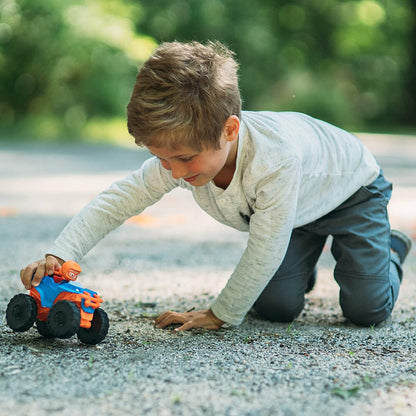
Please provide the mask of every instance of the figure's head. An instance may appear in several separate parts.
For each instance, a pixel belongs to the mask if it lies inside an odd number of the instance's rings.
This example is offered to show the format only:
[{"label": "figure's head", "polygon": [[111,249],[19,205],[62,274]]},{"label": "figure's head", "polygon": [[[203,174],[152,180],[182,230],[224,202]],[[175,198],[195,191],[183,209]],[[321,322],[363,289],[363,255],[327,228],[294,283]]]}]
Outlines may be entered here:
[{"label": "figure's head", "polygon": [[81,269],[79,265],[76,262],[72,261],[67,261],[65,262],[64,262],[61,268],[61,274],[64,279],[68,281],[75,281],[80,273],[81,273]]},{"label": "figure's head", "polygon": [[164,147],[174,149],[180,145],[200,151],[208,148],[219,149],[221,136],[225,123],[230,116],[234,115],[240,118],[241,104],[237,73],[238,65],[233,57],[233,53],[220,43],[209,43],[205,45],[197,42],[185,43],[174,42],[170,43],[162,43],[140,69],[127,110],[129,132],[135,139],[136,144],[145,146]]}]

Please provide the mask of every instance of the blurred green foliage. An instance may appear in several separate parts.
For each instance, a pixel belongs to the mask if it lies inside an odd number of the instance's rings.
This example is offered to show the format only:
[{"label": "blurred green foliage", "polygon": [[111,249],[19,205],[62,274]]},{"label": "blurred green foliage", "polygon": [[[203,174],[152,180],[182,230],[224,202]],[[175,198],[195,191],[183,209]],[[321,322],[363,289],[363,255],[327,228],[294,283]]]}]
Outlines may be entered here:
[{"label": "blurred green foliage", "polygon": [[135,34],[133,22],[142,11],[134,2],[105,0],[87,1],[35,0],[1,0],[0,7],[1,18],[0,29],[0,110],[3,126],[21,130],[23,134],[50,137],[65,135],[69,137],[80,134],[88,122],[97,118],[104,120],[122,116],[137,73],[137,66],[146,59],[156,45],[152,38]]},{"label": "blurred green foliage", "polygon": [[415,122],[415,66],[416,40],[415,3],[408,0],[229,0],[188,1],[184,0],[167,2],[160,0],[141,0],[146,16],[136,27],[141,31],[150,34],[160,41],[175,39],[182,40],[220,39],[235,51],[241,65],[241,87],[247,108],[257,110],[292,110],[305,112],[349,128],[387,127]]},{"label": "blurred green foliage", "polygon": [[291,110],[304,112],[350,129],[410,129],[415,125],[416,101],[416,45],[416,2],[412,0],[104,0],[0,0],[0,113],[2,129],[41,137],[117,134],[114,125],[124,125],[125,110],[139,65],[144,61],[159,42],[177,40],[221,40],[234,51],[240,64],[240,80],[245,110]]}]

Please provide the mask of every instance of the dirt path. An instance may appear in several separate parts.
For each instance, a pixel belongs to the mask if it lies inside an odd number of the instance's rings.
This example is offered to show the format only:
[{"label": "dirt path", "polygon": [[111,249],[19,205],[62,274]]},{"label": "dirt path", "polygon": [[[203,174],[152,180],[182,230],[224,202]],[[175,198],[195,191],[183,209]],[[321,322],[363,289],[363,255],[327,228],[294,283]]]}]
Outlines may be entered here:
[{"label": "dirt path", "polygon": [[[409,255],[400,297],[392,318],[377,328],[357,328],[345,321],[338,305],[338,289],[331,276],[332,259],[327,249],[321,258],[317,287],[308,297],[304,313],[290,325],[265,322],[249,315],[240,327],[213,332],[201,330],[181,334],[152,328],[153,317],[167,308],[181,310],[208,306],[225,283],[244,248],[247,236],[217,223],[200,210],[186,191],[174,191],[139,217],[134,218],[112,233],[85,257],[80,280],[88,287],[97,291],[105,298],[104,309],[109,313],[111,328],[106,340],[94,348],[85,346],[75,340],[41,340],[35,329],[16,335],[5,325],[4,312],[9,299],[22,290],[18,277],[20,267],[40,257],[69,219],[98,192],[142,163],[148,154],[135,148],[124,149],[83,145],[29,145],[0,143],[0,415],[197,415],[416,415],[416,250]],[[390,207],[392,226],[416,237],[416,137],[361,136],[376,154],[386,175],[396,185]]]}]

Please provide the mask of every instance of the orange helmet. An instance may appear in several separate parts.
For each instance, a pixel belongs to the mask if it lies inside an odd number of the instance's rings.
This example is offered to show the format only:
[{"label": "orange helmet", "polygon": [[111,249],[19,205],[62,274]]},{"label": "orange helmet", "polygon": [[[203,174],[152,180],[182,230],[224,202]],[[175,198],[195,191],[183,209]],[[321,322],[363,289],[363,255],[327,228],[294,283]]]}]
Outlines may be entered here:
[{"label": "orange helmet", "polygon": [[61,274],[64,279],[68,281],[75,281],[80,273],[81,273],[81,268],[76,262],[72,261],[68,261],[64,262],[61,268]]}]

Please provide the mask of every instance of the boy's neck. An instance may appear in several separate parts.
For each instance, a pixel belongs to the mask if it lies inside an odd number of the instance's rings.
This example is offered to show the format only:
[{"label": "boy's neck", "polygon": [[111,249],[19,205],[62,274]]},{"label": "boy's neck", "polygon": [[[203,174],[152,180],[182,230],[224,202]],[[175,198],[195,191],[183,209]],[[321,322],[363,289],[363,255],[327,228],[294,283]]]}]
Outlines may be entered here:
[{"label": "boy's neck", "polygon": [[238,137],[230,143],[230,150],[225,164],[221,171],[216,176],[213,181],[217,187],[224,189],[228,187],[232,180],[235,172],[236,166],[238,146]]}]

